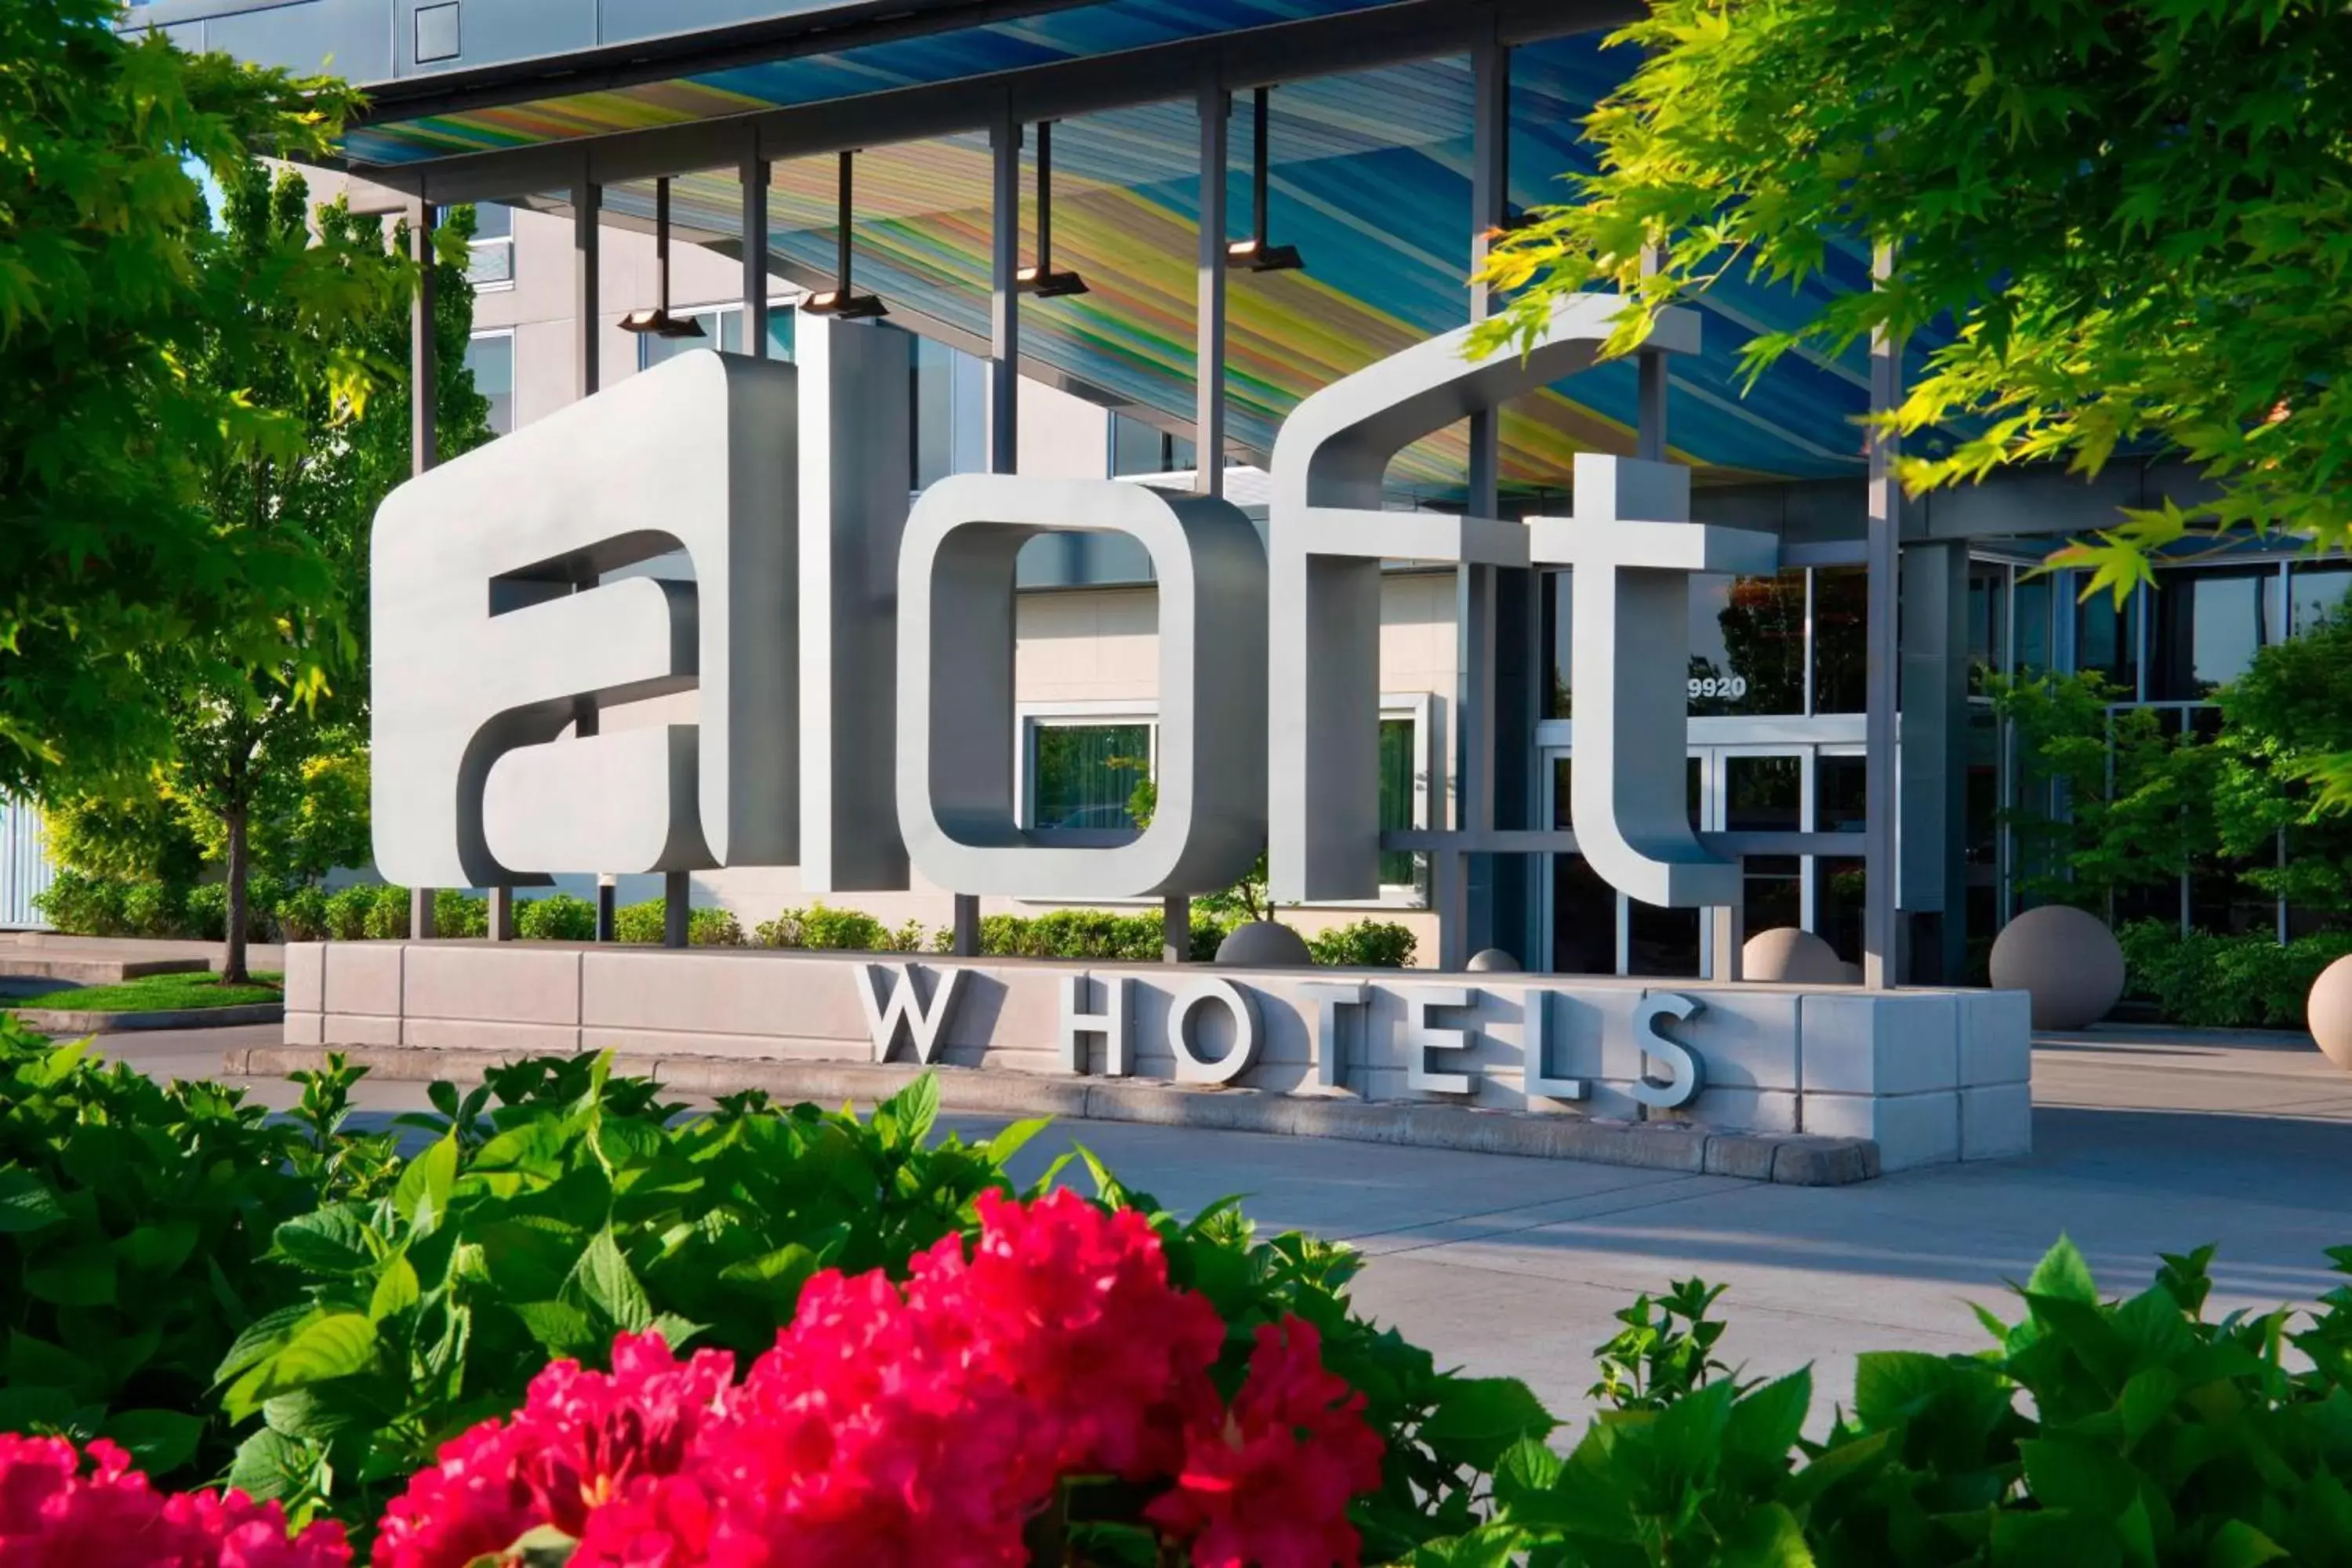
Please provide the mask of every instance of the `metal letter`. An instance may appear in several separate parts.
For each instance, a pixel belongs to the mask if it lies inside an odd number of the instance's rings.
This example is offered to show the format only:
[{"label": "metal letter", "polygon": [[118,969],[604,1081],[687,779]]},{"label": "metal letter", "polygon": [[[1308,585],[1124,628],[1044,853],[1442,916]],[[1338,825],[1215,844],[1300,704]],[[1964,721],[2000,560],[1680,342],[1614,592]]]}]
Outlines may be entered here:
[{"label": "metal letter", "polygon": [[[1248,991],[1223,979],[1207,979],[1177,994],[1171,1003],[1166,1030],[1168,1043],[1176,1058],[1176,1076],[1179,1082],[1217,1084],[1229,1083],[1253,1066],[1261,1049],[1262,1037],[1255,1001]],[[1194,1010],[1208,1002],[1223,1005],[1234,1023],[1234,1042],[1223,1057],[1212,1062],[1200,1057],[1187,1035],[1187,1024]]]},{"label": "metal letter", "polygon": [[1704,1062],[1694,1051],[1664,1032],[1663,1019],[1686,1020],[1703,1009],[1701,1001],[1681,994],[1668,994],[1646,997],[1636,1007],[1633,1019],[1637,1041],[1645,1055],[1666,1064],[1671,1074],[1664,1083],[1649,1076],[1646,1068],[1630,1089],[1635,1100],[1658,1109],[1675,1109],[1689,1104],[1705,1088]]},{"label": "metal letter", "polygon": [[[935,886],[1031,898],[1085,900],[1209,891],[1246,872],[1264,840],[1266,792],[1264,668],[1267,620],[1265,553],[1244,513],[1219,499],[1172,496],[1123,482],[963,475],[940,480],[921,496],[908,523],[899,568],[897,816],[914,868]],[[1150,826],[1130,841],[1102,847],[1038,844],[1019,826],[1013,796],[1013,572],[1021,544],[1041,531],[1123,531],[1146,546],[1158,584],[1160,682],[1156,812]]]},{"label": "metal letter", "polygon": [[1710,572],[1769,573],[1777,563],[1777,541],[1769,535],[1689,522],[1688,469],[1678,465],[1577,454],[1572,519],[1530,520],[1530,560],[1572,567],[1571,680],[1577,694],[1570,816],[1580,851],[1602,878],[1636,900],[1660,906],[1730,905],[1742,900],[1739,868],[1701,848],[1688,821],[1685,773],[1688,747],[1689,574]]},{"label": "metal letter", "polygon": [[[1065,973],[1060,981],[1059,1037],[1065,1070],[1078,1075],[1087,1071],[1084,1036],[1099,1034],[1104,1039],[1104,1071],[1107,1076],[1123,1077],[1131,1075],[1129,980],[1124,976],[1093,977],[1082,973]],[[1081,988],[1092,978],[1104,988],[1104,1010],[1097,1014],[1082,1011]]]},{"label": "metal letter", "polygon": [[[1402,560],[1523,567],[1529,563],[1528,530],[1491,519],[1383,510],[1382,478],[1394,454],[1421,437],[1591,366],[1598,359],[1624,301],[1615,296],[1579,295],[1565,298],[1528,352],[1465,358],[1469,326],[1435,337],[1335,383],[1302,401],[1285,422],[1274,447],[1269,540],[1273,616],[1269,674],[1270,868],[1274,897],[1285,900],[1371,897],[1377,890],[1379,849],[1377,738],[1381,562]],[[1685,310],[1664,310],[1642,346],[1653,352],[1696,353],[1699,319]],[[1687,652],[1676,652],[1673,669],[1682,671]]]},{"label": "metal letter", "polygon": [[1476,994],[1467,987],[1418,987],[1407,994],[1408,1023],[1406,1044],[1407,1088],[1417,1092],[1465,1095],[1472,1093],[1475,1087],[1468,1073],[1436,1071],[1430,1067],[1429,1053],[1435,1049],[1460,1050],[1470,1048],[1474,1031],[1466,1028],[1448,1028],[1431,1025],[1430,1014],[1438,1008],[1461,1009],[1475,1006]]},{"label": "metal letter", "polygon": [[[407,481],[379,508],[373,538],[373,812],[377,866],[387,879],[418,887],[480,887],[538,880],[537,872],[676,870],[722,864],[790,864],[796,849],[793,763],[797,730],[793,466],[793,370],[732,356],[690,353]],[[505,754],[553,741],[574,719],[574,698],[593,695],[599,709],[684,689],[698,689],[691,783],[670,764],[667,741],[625,740],[614,730],[569,742],[570,765],[506,772],[492,818],[485,802],[494,768]],[[684,550],[693,583],[627,579],[593,587],[604,573]],[[638,824],[608,849],[582,830],[542,831],[527,818],[581,819]],[[519,853],[560,850],[571,863],[516,864]]]},{"label": "metal letter", "polygon": [[1531,986],[1523,992],[1523,1092],[1529,1098],[1546,1098],[1563,1100],[1582,1100],[1589,1097],[1589,1084],[1582,1079],[1551,1077],[1548,1058],[1549,1040],[1549,992]]},{"label": "metal letter", "polygon": [[1315,1052],[1319,1083],[1326,1087],[1340,1087],[1344,1079],[1341,1041],[1339,1035],[1338,1013],[1342,1006],[1360,1007],[1366,1000],[1366,986],[1360,983],[1317,983],[1299,985],[1298,995],[1316,1004],[1317,1016]]},{"label": "metal letter", "polygon": [[[928,1009],[918,1006],[912,965],[863,963],[854,965],[852,976],[868,1026],[876,1063],[886,1061],[901,1034],[909,1038],[918,1064],[930,1066],[937,1056],[942,1029],[950,1013],[965,972],[958,967],[935,969],[936,979]],[[887,1005],[880,997],[884,972],[893,974]]]}]

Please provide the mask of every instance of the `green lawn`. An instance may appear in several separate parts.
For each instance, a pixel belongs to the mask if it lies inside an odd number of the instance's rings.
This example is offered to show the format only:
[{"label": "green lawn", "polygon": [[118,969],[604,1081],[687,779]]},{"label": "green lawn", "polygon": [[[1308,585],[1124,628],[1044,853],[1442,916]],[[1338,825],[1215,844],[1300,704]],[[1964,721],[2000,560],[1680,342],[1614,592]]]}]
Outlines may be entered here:
[{"label": "green lawn", "polygon": [[118,984],[66,988],[37,995],[0,999],[0,1006],[93,1012],[125,1012],[221,1007],[282,1001],[281,974],[256,973],[253,984],[223,986],[215,973],[189,973],[139,977]]}]

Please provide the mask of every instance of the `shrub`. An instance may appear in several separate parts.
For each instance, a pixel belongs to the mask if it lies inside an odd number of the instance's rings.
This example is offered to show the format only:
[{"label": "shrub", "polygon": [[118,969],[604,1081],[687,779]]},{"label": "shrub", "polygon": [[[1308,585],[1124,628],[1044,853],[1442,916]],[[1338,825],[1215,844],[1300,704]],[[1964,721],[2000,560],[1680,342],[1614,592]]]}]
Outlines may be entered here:
[{"label": "shrub", "polygon": [[79,871],[68,866],[58,869],[49,887],[35,897],[35,907],[44,919],[59,931],[74,935],[108,936],[123,934],[128,931],[127,902],[131,885],[122,881]]},{"label": "shrub", "polygon": [[278,901],[276,914],[283,939],[289,942],[314,942],[323,940],[331,934],[328,895],[317,885],[307,884],[291,890]]},{"label": "shrub", "polygon": [[[666,939],[666,904],[664,899],[656,898],[620,907],[615,912],[615,937],[618,942],[658,945]],[[713,907],[690,909],[688,915],[688,942],[696,946],[743,946],[748,944],[739,919],[730,910]]]},{"label": "shrub", "polygon": [[133,883],[122,890],[122,928],[127,934],[143,937],[172,937],[179,935],[188,923],[193,900],[191,889],[151,882]]},{"label": "shrub", "polygon": [[228,1428],[205,1394],[243,1323],[291,1297],[298,1279],[265,1256],[272,1226],[313,1206],[317,1193],[289,1167],[295,1128],[271,1122],[238,1091],[203,1082],[159,1085],[124,1067],[101,1067],[82,1045],[54,1047],[0,1016],[0,1337],[6,1341],[6,1382],[0,1389],[0,1430],[44,1428],[113,1437],[154,1473],[215,1474],[229,1455]]},{"label": "shrub", "polygon": [[434,918],[435,936],[441,938],[481,938],[488,935],[488,900],[457,889],[441,889],[434,892]]},{"label": "shrub", "polygon": [[618,907],[615,910],[614,937],[620,942],[659,945],[664,940],[666,906],[664,899],[656,898]]},{"label": "shrub", "polygon": [[2126,923],[2117,934],[2126,960],[2128,994],[2155,1003],[2168,1021],[2195,1027],[2302,1027],[2310,987],[2330,963],[2352,952],[2352,931],[2312,933],[2283,944],[2264,935],[2223,936],[2196,931],[2184,936],[2173,923],[2151,920]]},{"label": "shrub", "polygon": [[408,889],[388,885],[350,890],[354,894],[365,894],[364,900],[355,900],[354,908],[363,908],[362,933],[366,939],[378,940],[405,939],[410,933],[410,898]]},{"label": "shrub", "polygon": [[689,945],[742,947],[748,943],[739,918],[733,911],[716,906],[691,909],[688,921]]},{"label": "shrub", "polygon": [[833,909],[819,902],[800,914],[801,940],[798,945],[817,951],[887,951],[890,944],[890,933],[879,920],[861,910]]},{"label": "shrub", "polygon": [[556,893],[518,903],[515,915],[517,935],[523,940],[584,942],[595,938],[596,905],[570,894]]},{"label": "shrub", "polygon": [[1365,919],[1313,934],[1307,939],[1310,953],[1317,963],[1339,966],[1401,968],[1412,965],[1418,943],[1411,930],[1399,922]]}]

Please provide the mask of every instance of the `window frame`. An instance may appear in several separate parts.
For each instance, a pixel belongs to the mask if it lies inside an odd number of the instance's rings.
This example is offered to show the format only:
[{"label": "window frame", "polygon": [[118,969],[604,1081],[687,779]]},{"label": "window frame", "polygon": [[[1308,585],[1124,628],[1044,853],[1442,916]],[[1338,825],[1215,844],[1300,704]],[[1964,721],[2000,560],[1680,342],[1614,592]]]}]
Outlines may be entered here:
[{"label": "window frame", "polygon": [[[478,214],[486,206],[499,206],[508,212],[508,228],[504,234],[473,238],[468,243],[469,251],[466,274],[467,281],[476,293],[510,291],[515,288],[518,260],[513,226],[514,209],[509,204],[482,202],[473,204]],[[489,279],[477,278],[476,268],[481,258],[503,251],[505,262],[504,276]]]},{"label": "window frame", "polygon": [[[713,303],[680,305],[672,310],[675,317],[711,316],[718,330],[712,331],[697,346],[718,349],[723,340],[723,322],[729,316],[741,316],[745,310],[741,299]],[[658,339],[653,333],[638,333],[635,370],[639,373],[651,369],[658,361],[649,360],[648,354]],[[768,304],[772,321],[778,311],[796,311],[805,294],[795,291],[780,296],[771,296]]]},{"label": "window frame", "polygon": [[[503,339],[507,342],[508,388],[505,394],[508,403],[508,427],[503,431],[493,428],[494,437],[513,432],[520,423],[517,416],[517,387],[519,381],[519,353],[517,328],[510,326],[482,328],[469,331],[467,342],[469,352],[475,342]],[[487,401],[489,395],[483,394]]]}]

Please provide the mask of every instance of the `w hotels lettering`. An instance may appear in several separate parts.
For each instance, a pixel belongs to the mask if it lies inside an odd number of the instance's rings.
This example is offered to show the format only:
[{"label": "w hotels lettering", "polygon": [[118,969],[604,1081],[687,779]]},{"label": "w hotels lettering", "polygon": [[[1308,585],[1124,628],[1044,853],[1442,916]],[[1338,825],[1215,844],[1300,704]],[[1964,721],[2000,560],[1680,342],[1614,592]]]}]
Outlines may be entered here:
[{"label": "w hotels lettering", "polygon": [[[514,886],[558,874],[797,865],[810,892],[903,889],[918,873],[950,890],[1059,900],[1203,892],[1235,880],[1266,845],[1278,899],[1348,899],[1378,889],[1379,574],[1382,561],[1572,566],[1577,749],[1570,805],[1582,854],[1613,885],[1654,905],[1736,903],[1738,869],[1700,847],[1684,812],[1688,574],[1770,572],[1772,537],[1689,522],[1688,470],[1669,463],[1579,456],[1571,517],[1520,522],[1381,510],[1381,475],[1406,444],[1594,363],[1622,301],[1591,295],[1565,301],[1529,353],[1468,362],[1458,331],[1408,349],[1304,400],[1276,438],[1266,542],[1232,504],[1124,483],[963,475],[906,500],[908,338],[838,321],[803,321],[797,364],[686,354],[410,481],[384,502],[373,533],[374,835],[383,874],[415,886]],[[1159,595],[1160,732],[1155,816],[1130,841],[1089,845],[1042,839],[1020,827],[1013,793],[1014,567],[1026,540],[1066,530],[1124,532],[1150,554]],[[691,689],[692,722],[600,726],[607,710]],[[1668,311],[1644,348],[1694,353],[1697,319]]]}]

